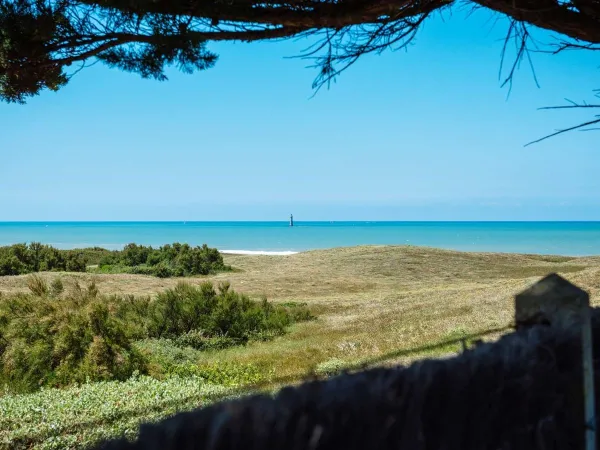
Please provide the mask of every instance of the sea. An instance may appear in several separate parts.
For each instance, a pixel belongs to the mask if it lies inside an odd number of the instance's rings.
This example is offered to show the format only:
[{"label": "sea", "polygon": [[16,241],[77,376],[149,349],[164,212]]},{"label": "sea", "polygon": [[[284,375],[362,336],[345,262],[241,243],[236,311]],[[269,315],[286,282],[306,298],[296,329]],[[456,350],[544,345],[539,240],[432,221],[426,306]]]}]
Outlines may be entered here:
[{"label": "sea", "polygon": [[392,222],[386,221],[296,222],[292,228],[288,222],[180,222],[0,222],[0,245],[19,243],[39,242],[63,249],[90,247],[96,246],[111,249],[119,249],[129,243],[157,246],[177,242],[201,245],[205,243],[224,252],[256,254],[287,254],[317,249],[363,245],[404,245],[432,247],[464,251],[520,253],[577,256],[600,255],[600,222]]}]

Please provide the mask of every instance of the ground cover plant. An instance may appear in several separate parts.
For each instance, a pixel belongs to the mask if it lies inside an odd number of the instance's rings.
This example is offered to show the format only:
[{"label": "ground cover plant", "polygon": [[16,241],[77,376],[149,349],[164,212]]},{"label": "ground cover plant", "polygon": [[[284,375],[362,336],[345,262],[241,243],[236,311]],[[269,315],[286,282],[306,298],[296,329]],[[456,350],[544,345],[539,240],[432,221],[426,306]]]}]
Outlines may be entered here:
[{"label": "ground cover plant", "polygon": [[209,383],[198,377],[172,377],[162,380],[142,375],[136,375],[123,382],[109,381],[82,384],[63,389],[43,389],[32,394],[20,395],[10,394],[0,395],[0,449],[45,449],[60,450],[80,448],[87,448],[99,440],[121,435],[133,438],[137,433],[137,427],[140,422],[158,420],[181,410],[196,408],[228,393],[233,388]]}]

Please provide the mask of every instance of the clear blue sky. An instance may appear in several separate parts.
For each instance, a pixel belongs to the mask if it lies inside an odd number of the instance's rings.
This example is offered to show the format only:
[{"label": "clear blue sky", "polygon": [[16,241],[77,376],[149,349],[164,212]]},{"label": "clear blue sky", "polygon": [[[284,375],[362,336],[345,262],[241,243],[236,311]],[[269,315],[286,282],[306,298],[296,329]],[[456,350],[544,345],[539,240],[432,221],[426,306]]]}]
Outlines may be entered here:
[{"label": "clear blue sky", "polygon": [[591,91],[599,86],[598,54],[577,52],[557,56],[533,55],[540,86],[538,90],[526,65],[518,73],[509,99],[498,78],[501,45],[506,26],[503,21],[493,27],[488,13],[482,12],[467,20],[458,12],[451,18],[430,20],[409,51],[365,57],[339,78],[338,83],[311,99],[314,70],[306,68],[308,61],[284,58],[299,54],[307,42],[251,44],[209,44],[221,56],[215,68],[191,76],[169,71],[170,81],[161,83],[97,65],[78,74],[66,88],[56,93],[45,92],[24,106],[0,104],[2,163],[0,167],[0,220],[284,220],[291,211],[300,220],[600,220],[600,132],[574,132],[524,149],[525,143],[590,116],[576,112],[537,111],[538,107],[563,103],[563,99],[591,100]]}]

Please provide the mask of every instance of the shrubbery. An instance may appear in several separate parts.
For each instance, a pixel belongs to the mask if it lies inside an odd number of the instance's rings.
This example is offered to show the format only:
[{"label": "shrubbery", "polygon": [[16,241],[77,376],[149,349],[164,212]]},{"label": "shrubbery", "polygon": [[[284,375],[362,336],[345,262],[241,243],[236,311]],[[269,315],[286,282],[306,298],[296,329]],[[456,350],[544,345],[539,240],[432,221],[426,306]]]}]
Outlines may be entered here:
[{"label": "shrubbery", "polygon": [[243,343],[268,331],[278,334],[283,334],[286,327],[294,321],[290,308],[278,307],[264,299],[260,302],[253,301],[246,296],[232,291],[227,283],[220,284],[217,292],[211,283],[205,282],[198,286],[180,283],[174,288],[160,293],[153,301],[146,303],[139,303],[137,309],[147,307],[147,311],[143,313],[146,319],[146,334],[150,337],[187,339],[193,348],[203,348],[204,343],[215,338],[226,338],[233,344]]},{"label": "shrubbery", "polygon": [[145,362],[140,352],[133,348],[124,323],[111,314],[105,300],[97,295],[97,289],[92,285],[86,289],[75,289],[72,294],[59,299],[49,293],[56,288],[50,289],[41,278],[33,276],[28,283],[33,294],[4,297],[0,305],[0,379],[14,391],[28,391],[44,385],[62,386],[76,382],[107,380],[126,380],[136,369],[145,372]]},{"label": "shrubbery", "polygon": [[163,278],[177,276],[206,275],[220,271],[232,270],[223,261],[222,255],[216,250],[205,245],[193,247],[187,244],[176,243],[156,248],[131,243],[125,246],[123,250],[109,250],[97,247],[71,250],[61,250],[38,243],[31,243],[0,247],[0,275],[17,275],[43,271],[58,271],[85,272],[88,264],[98,266],[94,271],[102,273],[125,273],[151,275]]},{"label": "shrubbery", "polygon": [[133,273],[151,275],[165,278],[175,276],[206,275],[219,271],[230,270],[230,267],[224,264],[222,256],[217,250],[206,245],[193,247],[187,244],[176,243],[160,247],[156,249],[152,247],[139,245],[131,243],[125,246],[122,251],[114,251],[102,258],[98,264],[100,273]]},{"label": "shrubbery", "polygon": [[[0,303],[0,385],[4,384],[14,391],[30,391],[42,386],[62,386],[88,380],[125,380],[135,372],[148,373],[151,354],[133,344],[138,340],[168,340],[176,347],[203,350],[215,350],[283,334],[288,326],[298,320],[306,320],[312,317],[304,306],[287,307],[274,305],[265,300],[257,302],[231,290],[228,284],[222,284],[217,291],[210,282],[195,286],[182,283],[153,297],[113,296],[101,296],[93,283],[85,289],[76,284],[71,289],[63,290],[62,282],[53,282],[49,287],[43,279],[34,275],[27,281],[32,293],[3,297]],[[150,371],[181,375],[193,369],[183,361]],[[195,375],[204,377],[205,372],[196,371]]]},{"label": "shrubbery", "polygon": [[34,242],[30,244],[17,244],[10,246],[0,247],[0,275],[16,275],[42,271],[61,271],[82,272],[86,272],[86,259],[82,251],[78,250],[59,250],[50,246]]},{"label": "shrubbery", "polygon": [[[274,375],[274,369],[253,364],[242,364],[223,361],[216,363],[198,362],[203,360],[202,351],[207,349],[199,350],[190,347],[176,344],[173,340],[166,338],[159,339],[148,339],[136,342],[135,345],[143,354],[148,355],[149,362],[148,367],[149,375],[158,379],[168,379],[172,377],[185,377],[192,376],[200,378],[208,383],[227,386],[252,384],[270,380]],[[225,347],[210,349],[217,350]]]}]

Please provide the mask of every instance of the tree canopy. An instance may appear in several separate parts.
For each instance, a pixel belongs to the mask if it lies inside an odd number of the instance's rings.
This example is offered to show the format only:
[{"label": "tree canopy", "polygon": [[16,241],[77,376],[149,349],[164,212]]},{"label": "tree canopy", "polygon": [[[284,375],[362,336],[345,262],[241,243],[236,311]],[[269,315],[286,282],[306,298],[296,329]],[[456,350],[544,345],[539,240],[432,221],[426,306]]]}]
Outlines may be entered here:
[{"label": "tree canopy", "polygon": [[[166,79],[164,69],[171,64],[188,73],[213,67],[218,58],[207,46],[208,41],[262,41],[314,35],[316,44],[303,56],[314,58],[319,71],[313,86],[318,87],[334,78],[363,54],[407,46],[431,14],[452,7],[458,0],[219,0],[0,0],[0,96],[4,101],[21,103],[45,89],[58,90],[67,83],[73,74],[93,61],[100,61],[111,67],[137,73],[146,78]],[[600,50],[600,0],[467,0],[466,6],[473,9],[484,8],[506,15],[510,20],[505,46],[513,39],[517,44],[517,55],[505,81],[510,81],[519,61],[528,56],[529,26],[555,31],[559,37],[546,51],[557,52],[567,49]]]}]

